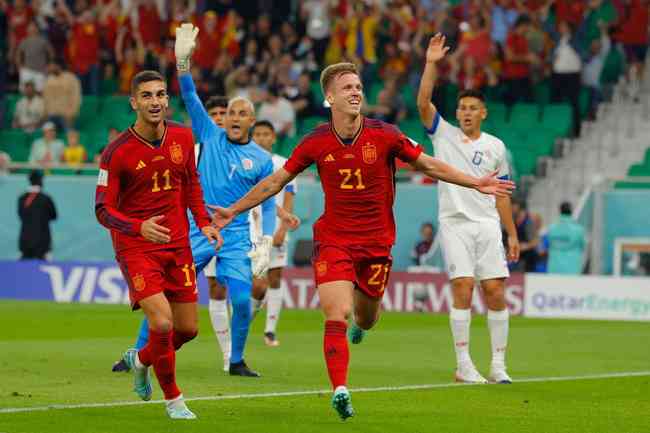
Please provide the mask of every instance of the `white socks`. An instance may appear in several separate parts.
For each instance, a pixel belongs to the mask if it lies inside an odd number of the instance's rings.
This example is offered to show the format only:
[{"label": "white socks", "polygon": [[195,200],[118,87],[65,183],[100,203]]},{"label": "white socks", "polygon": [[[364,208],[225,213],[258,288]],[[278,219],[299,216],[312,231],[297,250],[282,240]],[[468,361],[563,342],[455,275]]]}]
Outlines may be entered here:
[{"label": "white socks", "polygon": [[502,367],[505,367],[505,355],[507,346],[509,327],[509,312],[507,308],[501,311],[496,311],[488,310],[487,317],[488,327],[491,339],[492,357],[492,364]]},{"label": "white socks", "polygon": [[219,300],[209,299],[209,313],[212,325],[221,350],[224,356],[229,358],[231,353],[231,345],[230,326],[228,312],[228,300]]},{"label": "white socks", "polygon": [[470,335],[471,309],[456,309],[451,306],[450,313],[450,322],[456,355],[457,363],[459,365],[467,363],[471,363],[471,359],[469,349]]},{"label": "white socks", "polygon": [[281,310],[283,297],[282,296],[282,288],[269,288],[267,291],[267,312],[265,329],[264,333],[275,333]]}]

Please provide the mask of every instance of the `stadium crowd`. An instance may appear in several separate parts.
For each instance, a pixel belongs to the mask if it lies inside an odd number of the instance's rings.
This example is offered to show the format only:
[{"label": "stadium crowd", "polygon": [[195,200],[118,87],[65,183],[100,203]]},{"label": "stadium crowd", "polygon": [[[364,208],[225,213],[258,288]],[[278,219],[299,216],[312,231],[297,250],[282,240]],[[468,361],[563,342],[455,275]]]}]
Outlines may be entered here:
[{"label": "stadium crowd", "polygon": [[[296,135],[296,126],[303,118],[328,115],[311,83],[323,65],[346,60],[360,65],[366,89],[382,87],[365,110],[369,116],[396,123],[413,114],[400,89],[406,85],[416,90],[427,40],[435,32],[444,32],[453,52],[441,66],[434,101],[444,115],[449,116],[454,108],[444,96],[448,87],[482,89],[491,100],[503,101],[507,106],[541,97],[535,84],[550,82],[550,101],[567,101],[573,106],[573,134],[579,134],[580,117],[578,97],[582,86],[590,90],[592,117],[598,102],[628,66],[640,74],[648,43],[648,0],[315,0],[299,1],[169,0],[0,0],[1,63],[0,70],[0,94],[22,92],[10,126],[32,132],[50,120],[60,132],[76,127],[83,95],[128,94],[130,79],[141,69],[155,69],[167,76],[172,96],[178,93],[173,45],[174,31],[182,21],[191,21],[200,28],[192,72],[201,98],[214,94],[248,96],[258,107],[258,118],[272,121],[280,137]],[[65,152],[52,152],[47,158],[62,159]]]}]

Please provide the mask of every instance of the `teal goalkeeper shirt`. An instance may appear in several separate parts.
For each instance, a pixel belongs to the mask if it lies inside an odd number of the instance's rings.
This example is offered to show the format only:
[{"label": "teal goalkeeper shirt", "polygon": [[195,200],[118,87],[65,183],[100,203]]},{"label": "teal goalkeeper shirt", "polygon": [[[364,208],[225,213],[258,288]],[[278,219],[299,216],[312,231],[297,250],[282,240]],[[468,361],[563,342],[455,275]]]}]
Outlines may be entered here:
[{"label": "teal goalkeeper shirt", "polygon": [[559,221],[550,226],[547,234],[549,245],[548,256],[549,254],[547,272],[557,274],[580,274],[582,270],[583,256],[586,243],[585,231],[583,227],[569,216],[561,216]]}]

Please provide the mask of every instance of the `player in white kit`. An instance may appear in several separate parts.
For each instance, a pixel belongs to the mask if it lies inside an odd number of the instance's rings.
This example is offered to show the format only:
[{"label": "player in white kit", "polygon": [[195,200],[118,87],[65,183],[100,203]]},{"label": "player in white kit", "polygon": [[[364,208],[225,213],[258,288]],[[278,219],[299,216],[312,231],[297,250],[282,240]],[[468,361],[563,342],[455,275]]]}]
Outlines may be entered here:
[{"label": "player in white kit", "polygon": [[[253,312],[255,316],[265,299],[267,313],[264,334],[264,339],[266,344],[273,347],[279,345],[279,341],[276,337],[276,331],[282,305],[283,295],[281,285],[282,269],[288,265],[288,231],[298,227],[290,227],[278,218],[276,222],[276,232],[274,233],[267,276],[254,279],[252,300]],[[275,129],[270,122],[262,120],[257,122],[254,126],[252,135],[255,142],[268,151],[272,153],[272,159],[275,171],[284,166],[287,159],[271,152],[276,140]],[[283,192],[276,195],[276,206],[283,209],[289,214],[293,214],[293,203],[297,188],[296,179],[286,185]],[[259,206],[250,211],[251,223],[251,237],[253,241],[261,236],[261,210]]]},{"label": "player in white kit", "polygon": [[[455,379],[460,382],[487,383],[486,379],[477,371],[471,359],[469,348],[472,297],[476,278],[480,283],[488,309],[487,317],[492,349],[492,359],[489,377],[491,383],[512,383],[506,370],[505,359],[509,326],[509,314],[504,298],[505,280],[509,275],[507,261],[517,261],[519,257],[519,244],[512,214],[510,196],[494,198],[469,189],[439,181],[439,228],[444,257],[453,295],[453,305],[450,309],[450,324],[454,341],[457,361]],[[421,81],[417,99],[418,108],[421,119],[434,145],[435,157],[467,173],[480,177],[497,171],[499,177],[507,178],[509,174],[505,145],[500,139],[481,131],[481,123],[488,115],[482,94],[474,90],[465,90],[459,94],[456,116],[461,128],[455,127],[442,118],[430,100],[436,78],[436,63],[443,58],[448,50],[443,36],[439,34],[431,38],[426,55],[426,62]],[[508,233],[508,246],[507,259],[503,246],[501,224]]]}]

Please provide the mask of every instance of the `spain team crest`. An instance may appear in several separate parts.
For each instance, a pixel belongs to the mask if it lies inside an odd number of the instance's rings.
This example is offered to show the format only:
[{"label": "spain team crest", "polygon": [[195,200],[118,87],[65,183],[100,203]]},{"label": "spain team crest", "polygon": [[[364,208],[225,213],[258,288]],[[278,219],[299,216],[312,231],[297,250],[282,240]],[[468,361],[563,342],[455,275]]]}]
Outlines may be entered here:
[{"label": "spain team crest", "polygon": [[172,162],[176,164],[182,164],[183,162],[183,154],[181,146],[175,143],[170,146],[170,157]]},{"label": "spain team crest", "polygon": [[320,276],[324,276],[327,272],[327,262],[325,261],[320,261],[316,263],[316,271],[319,277]]},{"label": "spain team crest", "polygon": [[133,286],[136,291],[142,291],[146,287],[146,283],[144,278],[142,274],[136,274],[132,279]]},{"label": "spain team crest", "polygon": [[377,151],[376,146],[368,142],[362,146],[362,156],[364,163],[368,164],[372,164],[376,162],[377,158]]}]

